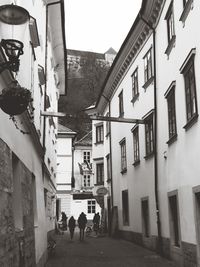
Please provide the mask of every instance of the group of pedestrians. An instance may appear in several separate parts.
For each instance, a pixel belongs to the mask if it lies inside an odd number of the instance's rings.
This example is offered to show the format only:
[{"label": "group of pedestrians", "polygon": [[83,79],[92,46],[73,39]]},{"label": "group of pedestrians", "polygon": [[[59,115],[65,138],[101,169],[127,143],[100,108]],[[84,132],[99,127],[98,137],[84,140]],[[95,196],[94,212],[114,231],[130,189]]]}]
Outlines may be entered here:
[{"label": "group of pedestrians", "polygon": [[[85,230],[87,223],[87,218],[85,213],[83,212],[81,212],[81,213],[79,216],[77,221],[79,229],[80,229],[80,235],[79,237],[80,241],[83,241],[85,236]],[[68,222],[68,224],[70,235],[71,240],[73,240],[74,232],[76,225],[76,221],[74,217],[72,216],[71,216]],[[99,229],[100,217],[99,212],[95,214],[93,218],[93,229],[97,236]],[[61,220],[60,220],[62,227],[61,229],[63,230],[67,230],[67,217],[64,211],[61,214]]]}]

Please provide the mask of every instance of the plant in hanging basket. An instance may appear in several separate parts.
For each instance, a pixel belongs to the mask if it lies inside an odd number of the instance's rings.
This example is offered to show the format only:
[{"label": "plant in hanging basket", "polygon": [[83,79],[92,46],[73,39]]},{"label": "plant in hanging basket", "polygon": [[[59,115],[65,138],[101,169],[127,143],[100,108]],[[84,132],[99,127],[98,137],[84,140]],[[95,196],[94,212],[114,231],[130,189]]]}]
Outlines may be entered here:
[{"label": "plant in hanging basket", "polygon": [[10,115],[17,115],[21,114],[26,110],[29,103],[34,100],[31,97],[31,92],[27,89],[23,87],[22,87],[16,82],[14,82],[9,88],[5,88],[2,90],[2,94],[0,96],[0,108],[6,113]]}]

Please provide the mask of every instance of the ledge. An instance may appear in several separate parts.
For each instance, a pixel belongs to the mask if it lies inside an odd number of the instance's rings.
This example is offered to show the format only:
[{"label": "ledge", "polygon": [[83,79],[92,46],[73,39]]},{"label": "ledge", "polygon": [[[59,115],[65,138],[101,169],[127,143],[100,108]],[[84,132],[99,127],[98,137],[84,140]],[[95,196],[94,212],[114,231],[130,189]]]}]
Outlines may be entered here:
[{"label": "ledge", "polygon": [[190,11],[191,10],[193,9],[193,1],[195,0],[188,0],[180,17],[179,21],[182,21],[183,25],[183,27],[185,26],[185,22]]},{"label": "ledge", "polygon": [[105,142],[103,141],[99,142],[95,142],[94,145],[104,144],[103,143]]},{"label": "ledge", "polygon": [[154,156],[154,152],[151,152],[151,153],[145,156],[144,159],[147,160],[153,157]]},{"label": "ledge", "polygon": [[167,47],[165,51],[165,55],[166,53],[169,58],[169,54],[170,54],[173,47],[175,47],[176,35],[175,35],[171,38],[170,42],[169,42]]},{"label": "ledge", "polygon": [[166,143],[169,145],[171,145],[173,143],[177,140],[177,134],[176,134],[172,136]]},{"label": "ledge", "polygon": [[127,173],[127,168],[124,168],[121,172],[122,175],[126,173]]},{"label": "ledge", "polygon": [[142,87],[146,90],[149,85],[154,81],[154,76],[153,76],[146,82],[145,83]]},{"label": "ledge", "polygon": [[135,161],[132,165],[135,167],[139,165],[140,165],[140,160],[136,160],[138,161]]},{"label": "ledge", "polygon": [[138,93],[132,98],[131,102],[134,104],[136,101],[137,100],[139,99],[139,93]]},{"label": "ledge", "polygon": [[197,122],[198,118],[198,114],[196,114],[186,123],[185,127],[184,125],[183,127],[186,131],[190,128]]}]

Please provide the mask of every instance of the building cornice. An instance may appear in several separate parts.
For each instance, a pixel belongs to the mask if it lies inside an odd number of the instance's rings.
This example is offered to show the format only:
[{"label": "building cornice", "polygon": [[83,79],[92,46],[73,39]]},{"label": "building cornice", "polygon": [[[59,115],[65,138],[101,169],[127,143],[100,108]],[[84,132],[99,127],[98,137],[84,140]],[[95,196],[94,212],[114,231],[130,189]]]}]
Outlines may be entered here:
[{"label": "building cornice", "polygon": [[[159,20],[161,13],[165,0],[148,0],[150,1],[143,0],[141,8],[134,22],[132,27],[129,32],[118,53],[109,71],[97,101],[96,108],[98,113],[102,114],[107,105],[108,101],[107,99],[111,99],[118,86],[132,63],[136,58],[141,49],[152,34],[152,29],[140,18],[142,17],[151,25],[155,28]],[[102,98],[102,95],[107,96]]]}]

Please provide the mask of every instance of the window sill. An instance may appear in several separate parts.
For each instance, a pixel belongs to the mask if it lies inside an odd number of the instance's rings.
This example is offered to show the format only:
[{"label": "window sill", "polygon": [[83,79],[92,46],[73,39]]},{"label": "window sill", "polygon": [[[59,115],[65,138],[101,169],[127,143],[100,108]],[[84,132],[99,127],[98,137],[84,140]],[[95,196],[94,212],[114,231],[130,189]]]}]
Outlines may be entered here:
[{"label": "window sill", "polygon": [[170,138],[166,143],[169,145],[170,145],[176,141],[177,139],[177,134],[175,134],[171,137]]},{"label": "window sill", "polygon": [[96,145],[97,145],[105,143],[102,141],[101,142],[97,142],[93,144]]},{"label": "window sill", "polygon": [[168,58],[170,54],[173,47],[175,47],[176,36],[174,35],[169,42],[166,51],[165,49],[165,54],[167,54]]},{"label": "window sill", "polygon": [[195,114],[186,124],[186,125],[182,127],[187,131],[189,129],[197,122],[198,118],[198,114]]},{"label": "window sill", "polygon": [[149,85],[152,84],[153,80],[154,82],[154,76],[152,76],[149,80],[145,82],[145,83],[142,87],[146,90]]},{"label": "window sill", "polygon": [[144,159],[147,160],[153,157],[154,156],[154,152],[151,152],[151,153],[145,156]]},{"label": "window sill", "polygon": [[140,164],[140,160],[136,160],[138,161],[135,161],[132,165],[135,167],[139,165]]},{"label": "window sill", "polygon": [[180,17],[179,21],[182,21],[183,25],[183,27],[185,26],[185,22],[190,11],[191,10],[193,9],[193,4],[194,0],[188,0]]},{"label": "window sill", "polygon": [[110,132],[108,132],[105,136],[107,139],[110,135]]},{"label": "window sill", "polygon": [[104,182],[101,182],[94,184],[94,186],[100,186],[104,185]]},{"label": "window sill", "polygon": [[139,100],[139,93],[138,93],[132,98],[131,102],[134,104],[136,101],[137,100]]},{"label": "window sill", "polygon": [[124,168],[121,172],[121,174],[125,174],[127,172],[127,168]]}]

